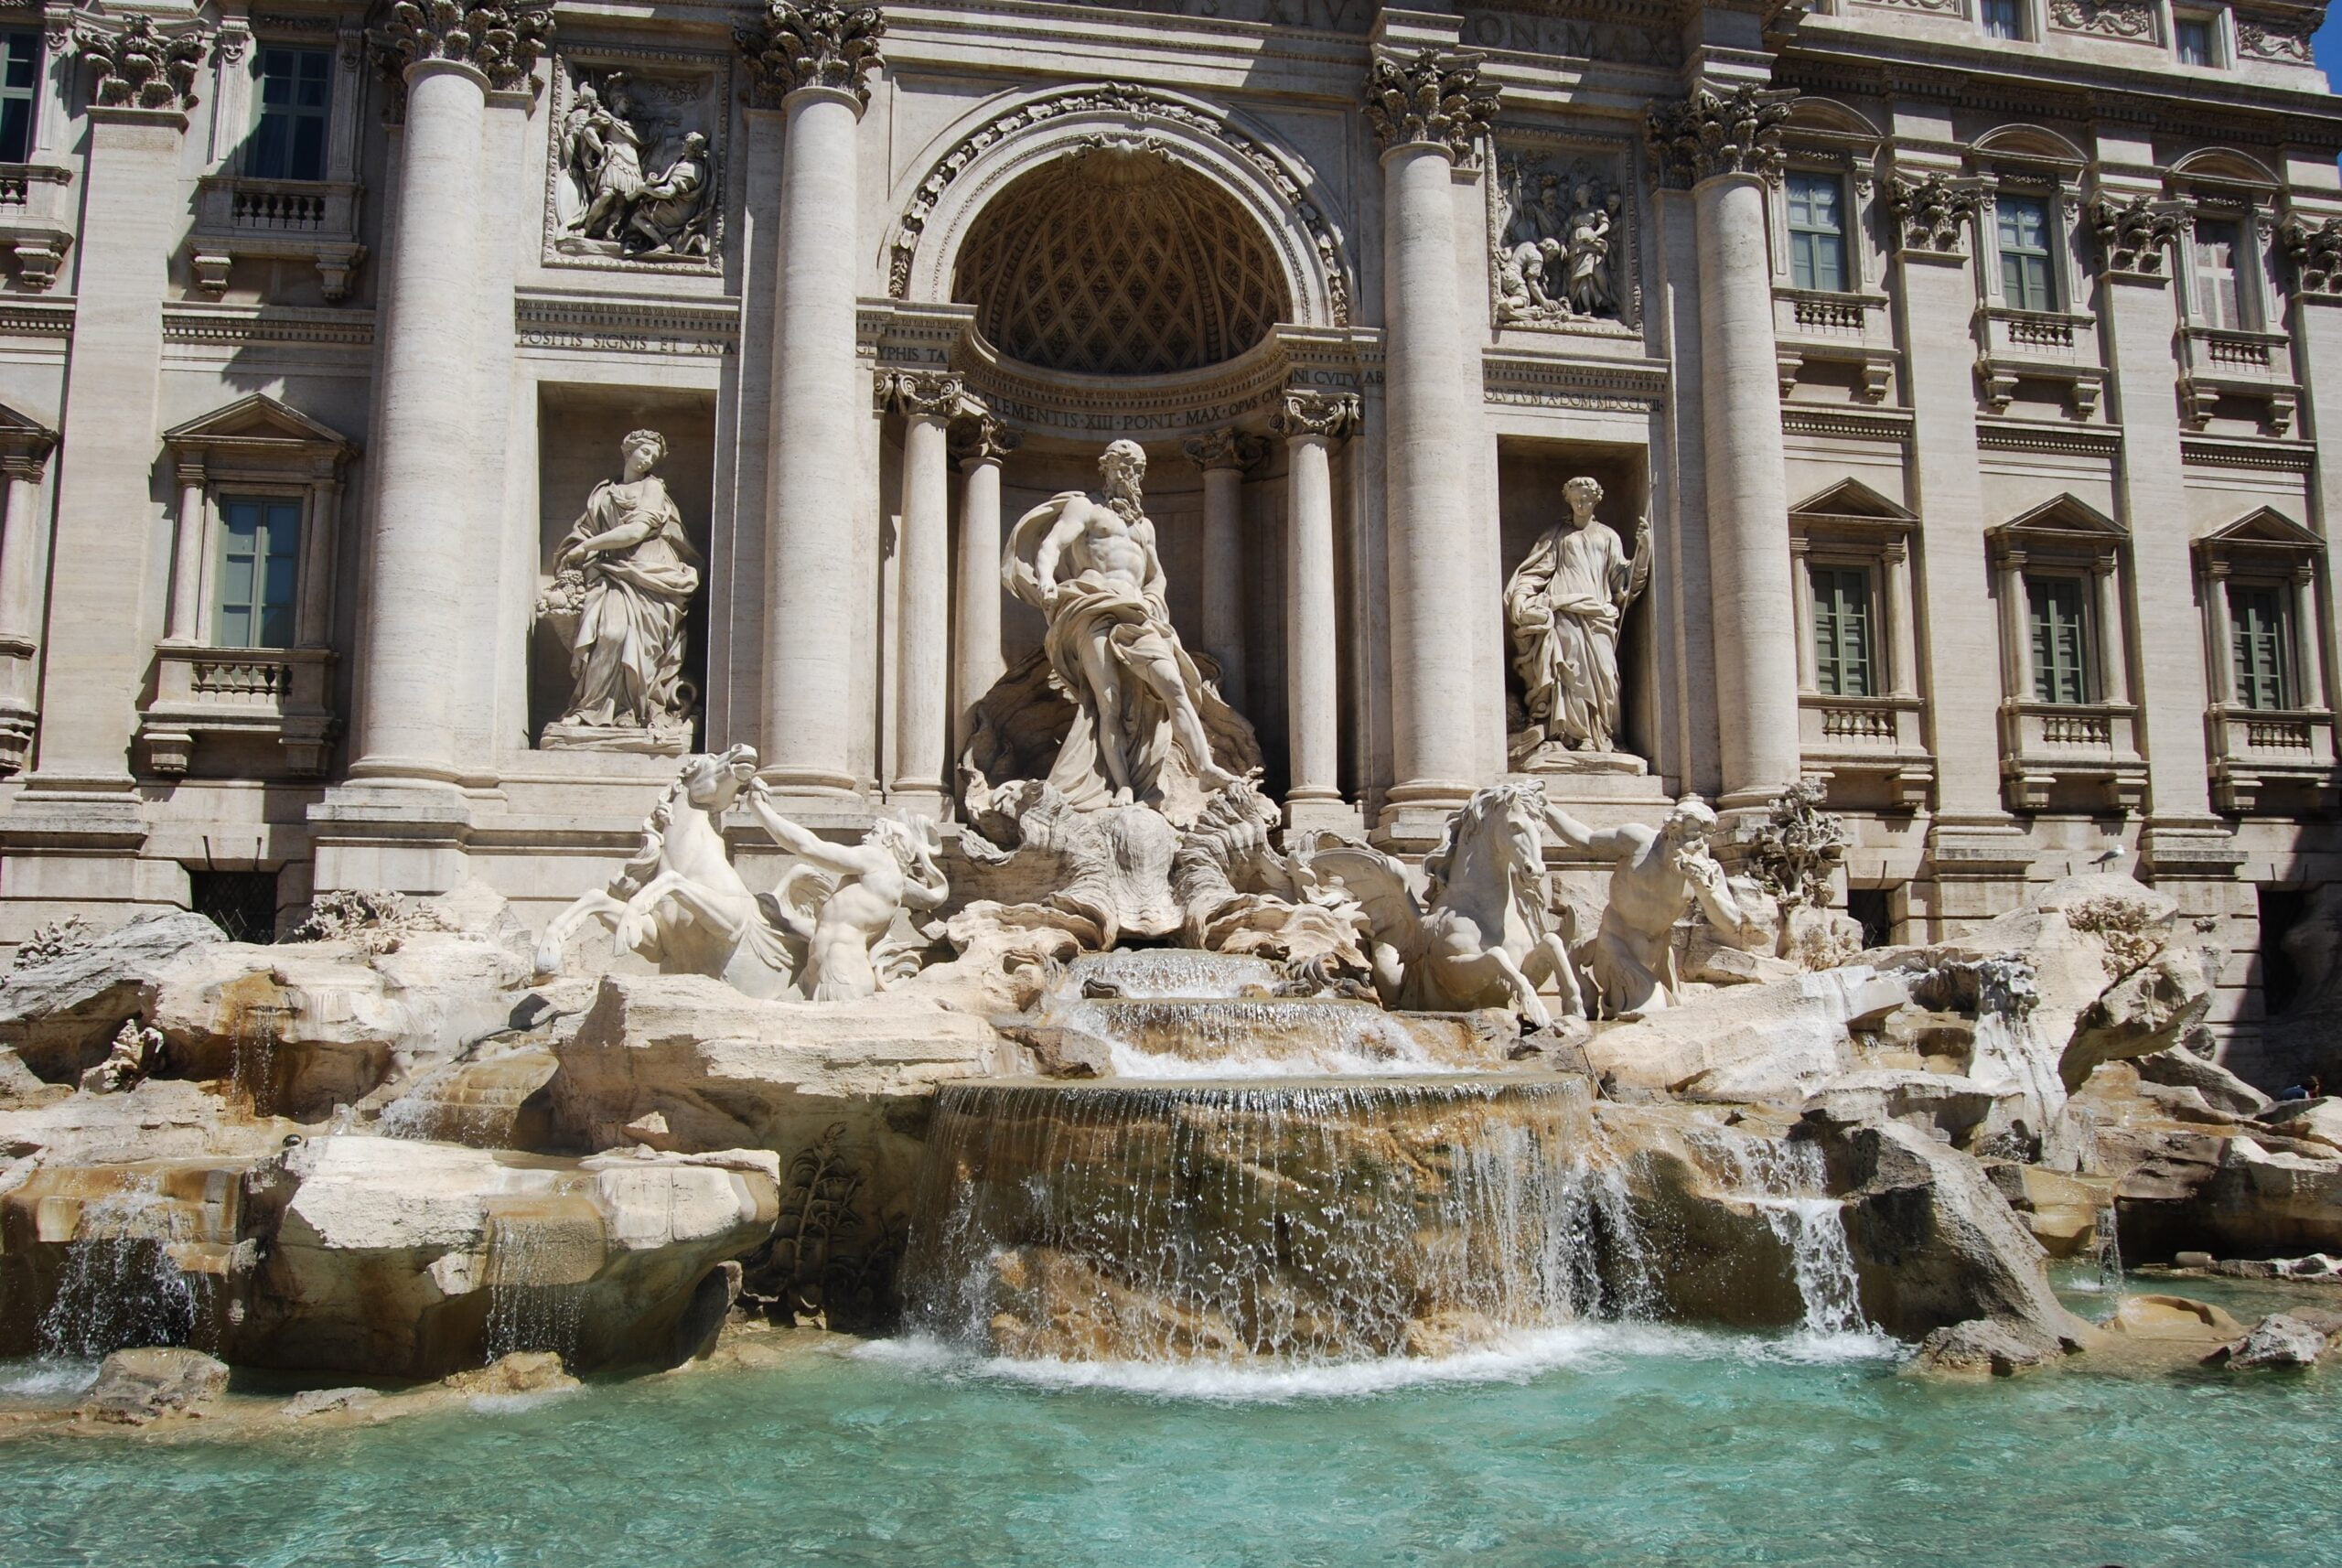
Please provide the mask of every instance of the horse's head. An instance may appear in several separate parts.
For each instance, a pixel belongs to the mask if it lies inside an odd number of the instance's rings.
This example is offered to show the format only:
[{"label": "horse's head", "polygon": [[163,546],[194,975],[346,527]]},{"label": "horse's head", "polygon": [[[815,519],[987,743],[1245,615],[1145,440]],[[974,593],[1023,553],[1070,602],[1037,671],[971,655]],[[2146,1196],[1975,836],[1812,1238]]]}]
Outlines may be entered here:
[{"label": "horse's head", "polygon": [[713,815],[725,811],[757,772],[757,754],[752,746],[736,746],[720,754],[698,754],[686,758],[680,771],[677,788],[682,799],[695,810]]},{"label": "horse's head", "polygon": [[1449,822],[1445,842],[1424,861],[1424,871],[1438,884],[1462,887],[1486,876],[1514,885],[1542,875],[1544,798],[1541,784],[1514,782],[1488,786],[1476,792]]}]

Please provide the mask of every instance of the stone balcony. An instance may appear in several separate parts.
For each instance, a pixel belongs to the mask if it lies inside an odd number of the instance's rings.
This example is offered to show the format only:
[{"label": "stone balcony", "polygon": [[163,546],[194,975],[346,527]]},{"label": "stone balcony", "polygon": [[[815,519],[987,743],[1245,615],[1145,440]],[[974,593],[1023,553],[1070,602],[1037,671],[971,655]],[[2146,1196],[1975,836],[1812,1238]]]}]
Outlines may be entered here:
[{"label": "stone balcony", "polygon": [[2216,802],[2224,812],[2245,813],[2272,807],[2275,796],[2292,797],[2282,804],[2305,809],[2320,804],[2336,781],[2333,714],[2325,710],[2250,710],[2216,704],[2208,711],[2208,736],[2213,752],[2209,771]]},{"label": "stone balcony", "polygon": [[[155,696],[142,715],[139,733],[152,770],[171,777],[188,773],[199,739],[274,740],[278,749],[278,774],[303,779],[325,773],[339,723],[331,709],[330,681],[336,655],[328,649],[222,649],[165,643],[156,649]],[[239,766],[259,767],[248,749],[239,759]]]},{"label": "stone balcony", "polygon": [[2179,331],[2180,392],[2182,413],[2195,429],[2205,429],[2226,402],[2257,405],[2262,424],[2269,434],[2283,436],[2290,431],[2301,394],[2293,362],[2292,341],[2286,334],[2224,329],[2188,326]]},{"label": "stone balcony", "polygon": [[1818,776],[1873,779],[1884,789],[1889,810],[1911,810],[1922,805],[1935,777],[1935,763],[1919,733],[1924,702],[1916,696],[1837,697],[1807,693],[1800,696],[1800,746],[1805,772]]},{"label": "stone balcony", "polygon": [[232,263],[241,258],[309,261],[318,267],[326,300],[338,303],[348,296],[352,274],[366,253],[357,239],[361,186],[352,182],[263,179],[215,174],[197,182],[195,221],[190,235],[190,259],[199,288],[215,296],[225,291]]},{"label": "stone balcony", "polygon": [[27,290],[43,293],[53,285],[72,237],[71,168],[54,164],[0,164],[0,242],[16,258],[18,281]]},{"label": "stone balcony", "polygon": [[1837,293],[1777,288],[1775,292],[1775,334],[1782,397],[1789,397],[1801,375],[1810,367],[1834,363],[1852,367],[1856,397],[1867,403],[1884,403],[1891,391],[1897,357],[1887,296],[1877,294]]},{"label": "stone balcony", "polygon": [[2001,710],[2003,775],[2011,811],[2037,811],[2072,804],[2086,804],[2092,809],[2127,813],[2137,810],[2143,798],[2148,768],[2137,746],[2137,710],[2132,703],[2057,703],[2004,702]]},{"label": "stone balcony", "polygon": [[2028,311],[1990,304],[1980,306],[1976,317],[1977,366],[1984,403],[1993,413],[2006,413],[2021,381],[2053,381],[2066,386],[2074,416],[2086,420],[2095,417],[2107,375],[2093,317],[2084,313]]}]

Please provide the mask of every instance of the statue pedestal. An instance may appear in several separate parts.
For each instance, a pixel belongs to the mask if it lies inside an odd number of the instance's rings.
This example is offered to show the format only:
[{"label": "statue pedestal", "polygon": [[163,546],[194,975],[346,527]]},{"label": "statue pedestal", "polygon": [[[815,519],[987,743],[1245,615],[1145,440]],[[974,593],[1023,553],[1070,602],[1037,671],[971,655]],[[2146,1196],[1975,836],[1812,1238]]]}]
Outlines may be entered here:
[{"label": "statue pedestal", "polygon": [[666,757],[682,757],[689,749],[691,735],[687,725],[676,730],[655,730],[632,727],[553,722],[545,725],[539,737],[539,749],[618,752]]},{"label": "statue pedestal", "polygon": [[1640,757],[1627,753],[1573,750],[1557,742],[1548,741],[1513,757],[1514,770],[1531,776],[1582,775],[1641,777],[1648,774],[1648,764]]}]

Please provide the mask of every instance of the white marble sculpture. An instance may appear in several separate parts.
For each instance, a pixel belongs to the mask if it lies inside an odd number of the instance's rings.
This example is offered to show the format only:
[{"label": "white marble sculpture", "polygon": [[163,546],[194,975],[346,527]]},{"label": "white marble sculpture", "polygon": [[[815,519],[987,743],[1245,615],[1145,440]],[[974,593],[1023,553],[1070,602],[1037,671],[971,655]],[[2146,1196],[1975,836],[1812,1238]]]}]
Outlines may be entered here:
[{"label": "white marble sculpture", "polygon": [[83,1073],[79,1083],[83,1091],[100,1094],[119,1093],[133,1089],[165,1066],[165,1037],[159,1029],[143,1024],[140,1018],[135,1015],[123,1023],[113,1042],[106,1059]]},{"label": "white marble sculpture", "polygon": [[1481,789],[1450,822],[1445,840],[1418,870],[1363,844],[1338,841],[1307,857],[1314,876],[1342,885],[1362,904],[1373,930],[1373,983],[1385,1007],[1448,1011],[1502,1006],[1517,1013],[1531,1029],[1550,1026],[1553,1014],[1537,993],[1550,980],[1558,993],[1563,1015],[1584,1015],[1582,993],[1566,940],[1549,917],[1542,832],[1552,812],[1536,783],[1507,783]]},{"label": "white marble sculpture", "polygon": [[1660,829],[1636,823],[1601,831],[1580,822],[1557,807],[1545,805],[1542,819],[1563,843],[1612,861],[1608,897],[1596,934],[1583,951],[1605,1014],[1613,1017],[1638,1016],[1671,1005],[1681,995],[1671,936],[1679,920],[1695,908],[1720,932],[1741,933],[1746,923],[1721,865],[1710,852],[1708,838],[1718,823],[1714,812],[1695,795],[1679,800]]},{"label": "white marble sculpture", "polygon": [[688,748],[696,694],[683,676],[686,612],[701,583],[701,558],[664,484],[652,470],[667,453],[666,440],[656,431],[637,430],[621,441],[623,478],[597,484],[556,553],[554,581],[539,601],[536,613],[563,634],[569,647],[573,692],[563,715],[546,727],[540,743],[547,746],[679,754]]},{"label": "white marble sculpture", "polygon": [[1063,491],[1019,519],[1004,554],[1003,577],[1011,594],[1043,612],[1048,623],[1044,645],[1050,669],[1078,710],[1047,779],[1079,811],[1136,803],[1159,804],[1184,781],[1207,797],[1238,777],[1216,759],[1202,714],[1207,702],[1218,702],[1172,625],[1154,527],[1143,510],[1144,450],[1132,441],[1117,440],[1101,456],[1103,495]]},{"label": "white marble sculpture", "polygon": [[[725,752],[688,757],[644,824],[641,847],[605,891],[583,895],[547,927],[533,955],[539,981],[560,972],[565,942],[590,918],[611,927],[616,946],[657,964],[661,972],[721,978],[752,997],[849,1001],[883,990],[887,980],[916,971],[924,939],[901,935],[898,916],[937,908],[947,893],[933,824],[880,818],[854,847],[829,843],[778,813],[757,771],[756,750],[737,745]],[[800,858],[772,897],[751,893],[731,863],[720,825],[724,814],[745,790],[752,814],[779,846]]]},{"label": "white marble sculpture", "polygon": [[628,253],[650,257],[706,255],[711,248],[708,229],[712,172],[707,138],[696,132],[686,133],[675,156],[638,190],[628,210],[621,244]]},{"label": "white marble sculpture", "polygon": [[578,196],[577,209],[564,226],[569,232],[589,240],[615,240],[624,222],[628,206],[644,184],[641,132],[634,123],[632,95],[621,78],[612,77],[598,92],[591,84],[581,84],[565,122],[564,164]]},{"label": "white marble sculpture", "polygon": [[1570,179],[1536,160],[1508,156],[1501,161],[1493,231],[1499,320],[1505,325],[1553,326],[1577,318],[1616,318],[1622,315],[1615,272],[1624,200],[1603,178],[1580,167]]},{"label": "white marble sculpture", "polygon": [[1648,583],[1651,557],[1648,522],[1638,518],[1631,555],[1615,531],[1595,515],[1604,490],[1591,477],[1577,477],[1563,487],[1569,515],[1542,536],[1506,585],[1504,605],[1518,671],[1525,686],[1529,725],[1511,748],[1517,762],[1534,770],[1540,764],[1567,768],[1570,752],[1599,756],[1614,753],[1622,706],[1617,643],[1625,613]]},{"label": "white marble sculpture", "polygon": [[579,82],[563,119],[557,153],[561,172],[555,203],[564,252],[613,254],[652,260],[706,257],[711,252],[715,185],[709,139],[702,133],[641,113],[634,89],[622,71]]}]

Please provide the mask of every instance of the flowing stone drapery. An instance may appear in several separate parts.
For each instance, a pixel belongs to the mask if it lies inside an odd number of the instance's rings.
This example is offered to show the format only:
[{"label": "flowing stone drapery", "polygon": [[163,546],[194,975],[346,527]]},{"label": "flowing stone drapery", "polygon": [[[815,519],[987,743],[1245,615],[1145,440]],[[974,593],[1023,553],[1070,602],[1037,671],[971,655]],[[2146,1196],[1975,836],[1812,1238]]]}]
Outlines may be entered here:
[{"label": "flowing stone drapery", "polygon": [[884,390],[889,407],[906,419],[898,552],[897,656],[896,665],[894,775],[889,793],[911,810],[931,816],[942,815],[951,688],[948,423],[960,408],[962,386],[956,376],[929,372],[897,372],[885,379]]},{"label": "flowing stone drapery", "polygon": [[1794,624],[1784,455],[1765,199],[1766,177],[1778,167],[1780,126],[1794,93],[1740,87],[1722,96],[1700,88],[1681,102],[1654,106],[1648,126],[1651,151],[1663,177],[1692,188],[1700,263],[1702,402],[1711,552],[1716,676],[1724,806],[1762,804],[1800,776],[1796,648],[1781,630]]},{"label": "flowing stone drapery", "polygon": [[853,606],[855,595],[854,497],[863,488],[861,422],[867,408],[856,400],[857,132],[885,26],[877,6],[770,0],[757,24],[736,34],[761,102],[777,102],[785,113],[766,523],[764,776],[786,790],[834,800],[855,788]]},{"label": "flowing stone drapery", "polygon": [[478,413],[467,368],[477,357],[477,313],[468,306],[477,285],[487,92],[523,83],[554,30],[550,8],[494,0],[465,5],[436,0],[393,7],[369,41],[404,83],[405,111],[394,223],[388,230],[375,462],[375,520],[368,559],[359,658],[362,693],[351,778],[392,782],[457,781],[457,683],[448,678],[448,654],[468,639],[462,596],[447,582],[450,564],[489,553],[472,521],[501,485],[482,485],[468,469]]},{"label": "flowing stone drapery", "polygon": [[1496,615],[1497,562],[1477,546],[1489,535],[1473,521],[1472,431],[1481,392],[1466,379],[1453,175],[1495,113],[1498,93],[1479,81],[1479,56],[1423,49],[1403,59],[1379,57],[1372,63],[1364,110],[1383,152],[1387,511],[1394,770],[1384,826],[1405,831],[1397,819],[1421,812],[1424,830],[1467,800],[1482,770],[1477,714],[1489,695],[1477,691],[1476,619]]},{"label": "flowing stone drapery", "polygon": [[1287,392],[1272,426],[1288,444],[1288,493],[1285,521],[1286,656],[1290,779],[1286,798],[1286,822],[1293,826],[1346,826],[1338,781],[1339,706],[1334,521],[1330,457],[1333,444],[1355,431],[1360,409],[1356,396],[1299,390]]},{"label": "flowing stone drapery", "polygon": [[968,744],[972,710],[1005,671],[1001,632],[1003,592],[998,572],[1002,551],[1001,471],[1004,459],[1021,439],[990,413],[978,413],[958,421],[951,429],[951,455],[962,469],[961,521],[955,578],[953,682],[955,737],[954,756]]},{"label": "flowing stone drapery", "polygon": [[1259,437],[1223,426],[1183,443],[1184,454],[1200,467],[1203,477],[1203,537],[1202,624],[1204,648],[1219,664],[1218,684],[1222,696],[1240,712],[1246,706],[1242,614],[1244,578],[1241,520],[1243,473],[1262,456],[1266,446]]}]

